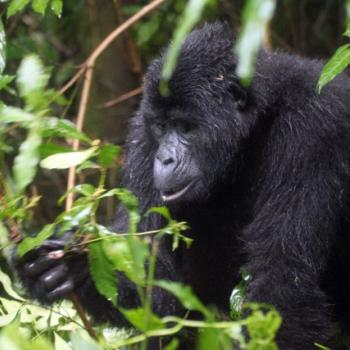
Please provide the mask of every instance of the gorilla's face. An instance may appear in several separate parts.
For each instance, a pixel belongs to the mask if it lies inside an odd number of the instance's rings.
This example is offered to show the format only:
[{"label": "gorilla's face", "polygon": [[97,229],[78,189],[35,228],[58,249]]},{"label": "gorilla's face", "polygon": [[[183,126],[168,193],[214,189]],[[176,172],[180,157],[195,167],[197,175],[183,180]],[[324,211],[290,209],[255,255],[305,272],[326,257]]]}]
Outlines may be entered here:
[{"label": "gorilla's face", "polygon": [[194,144],[194,140],[198,131],[198,126],[191,122],[182,114],[168,112],[167,118],[156,118],[149,120],[150,129],[154,138],[157,142],[158,148],[155,154],[153,169],[154,185],[160,192],[163,201],[168,202],[189,201],[194,197],[194,193],[202,187],[202,182],[203,174],[200,168],[199,161],[195,155]]},{"label": "gorilla's face", "polygon": [[[153,159],[153,182],[163,200],[168,203],[203,201],[210,198],[218,186],[224,185],[226,181],[232,181],[234,168],[238,166],[235,158],[241,142],[249,133],[255,119],[255,113],[250,93],[240,85],[235,73],[236,61],[232,51],[232,38],[226,34],[221,26],[213,26],[213,30],[219,31],[216,35],[200,36],[200,30],[191,33],[182,47],[175,71],[169,82],[169,95],[165,97],[160,94],[159,89],[163,58],[156,60],[151,64],[145,77],[143,97],[139,113],[142,117],[141,123],[145,128],[146,133],[145,138],[151,147],[144,150],[146,159]],[[219,43],[216,38],[223,38]],[[203,44],[197,45],[202,40]]]},{"label": "gorilla's face", "polygon": [[187,202],[202,201],[209,198],[215,186],[222,184],[231,174],[230,170],[234,161],[235,152],[239,138],[237,132],[241,132],[242,128],[239,124],[241,116],[231,96],[227,99],[225,108],[215,97],[198,105],[193,104],[187,105],[182,98],[182,104],[168,104],[169,102],[157,106],[153,105],[149,112],[143,114],[144,121],[153,144],[153,180],[155,188],[159,191],[163,201],[170,204]]}]

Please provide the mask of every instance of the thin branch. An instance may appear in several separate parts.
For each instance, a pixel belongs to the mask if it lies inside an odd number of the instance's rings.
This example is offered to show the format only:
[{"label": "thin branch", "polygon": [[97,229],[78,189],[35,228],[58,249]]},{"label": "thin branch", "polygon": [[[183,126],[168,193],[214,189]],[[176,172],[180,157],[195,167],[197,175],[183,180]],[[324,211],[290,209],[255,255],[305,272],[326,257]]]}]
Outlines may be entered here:
[{"label": "thin branch", "polygon": [[143,87],[139,87],[135,89],[134,89],[115,98],[111,100],[106,102],[103,104],[98,107],[100,108],[109,108],[116,105],[121,103],[129,99],[142,93],[143,91]]},{"label": "thin branch", "polygon": [[62,93],[65,91],[75,83],[85,71],[86,67],[93,65],[96,60],[105,49],[123,32],[136,22],[153,10],[161,5],[165,0],[154,0],[149,4],[144,7],[138,12],[125,21],[123,24],[119,26],[106,37],[97,47],[91,54],[76,74],[60,91]]},{"label": "thin branch", "polygon": [[[93,52],[72,79],[61,89],[61,94],[71,86],[85,73],[85,76],[76,125],[78,130],[81,131],[83,127],[91,88],[93,73],[93,69],[95,62],[100,55],[113,41],[116,38],[129,27],[141,18],[164,2],[164,0],[155,0],[148,5],[144,7],[137,13],[126,21],[107,36]],[[97,336],[90,322],[87,318],[84,310],[77,297],[74,293],[71,293],[71,299],[86,329],[92,338],[97,339]],[[73,202],[73,194],[71,190],[75,184],[76,168],[72,166],[69,170],[67,184],[67,192],[69,193],[66,200],[66,210],[71,209]],[[75,139],[73,145],[74,150],[79,150],[79,140]]]},{"label": "thin branch", "polygon": [[[83,86],[82,94],[80,102],[77,120],[76,125],[78,131],[82,131],[86,113],[88,101],[90,93],[93,73],[93,66],[88,66],[86,71],[85,80]],[[66,211],[71,209],[73,201],[73,193],[71,190],[75,187],[75,182],[76,168],[74,167],[69,168],[67,184],[67,189],[68,193],[66,201]],[[78,151],[80,143],[78,139],[74,139],[73,144],[73,151]]]}]

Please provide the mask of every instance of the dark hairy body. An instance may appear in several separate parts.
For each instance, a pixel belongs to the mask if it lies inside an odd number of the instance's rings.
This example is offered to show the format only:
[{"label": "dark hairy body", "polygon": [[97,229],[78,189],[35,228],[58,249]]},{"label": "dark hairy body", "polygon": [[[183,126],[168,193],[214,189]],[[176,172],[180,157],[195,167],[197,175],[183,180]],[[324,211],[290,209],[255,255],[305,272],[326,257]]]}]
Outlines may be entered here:
[{"label": "dark hairy body", "polygon": [[[166,238],[161,243],[156,271],[157,278],[174,280],[189,284],[203,301],[227,313],[229,308],[229,296],[234,286],[240,281],[239,270],[244,266],[252,276],[247,291],[246,300],[273,304],[283,316],[283,324],[277,338],[281,350],[313,349],[315,342],[326,343],[333,321],[338,321],[345,332],[348,328],[350,319],[350,195],[350,79],[342,74],[317,94],[316,85],[322,66],[319,62],[282,53],[260,52],[257,60],[256,73],[250,87],[241,86],[235,72],[237,60],[232,51],[233,37],[220,23],[214,23],[192,32],[183,45],[175,72],[169,83],[170,96],[164,97],[159,94],[159,81],[163,57],[152,63],[146,75],[144,94],[139,110],[131,121],[124,166],[123,185],[138,195],[143,213],[151,206],[167,205],[175,219],[187,221],[191,229],[186,233],[195,240],[190,248],[181,247],[173,253]],[[63,297],[74,290],[81,302],[97,321],[108,321],[115,325],[126,325],[126,320],[96,291],[83,259],[51,261],[41,257],[19,265],[18,270],[33,296],[44,302]],[[164,291],[155,288],[153,298],[153,310],[160,315],[178,314],[183,315],[184,311],[172,297]],[[119,304],[129,309],[139,303],[133,285],[118,273]],[[162,219],[154,215],[144,218],[139,227],[141,231],[163,227]],[[120,207],[114,228],[118,233],[127,231],[127,213]],[[55,249],[65,240],[49,240],[42,249]]]}]

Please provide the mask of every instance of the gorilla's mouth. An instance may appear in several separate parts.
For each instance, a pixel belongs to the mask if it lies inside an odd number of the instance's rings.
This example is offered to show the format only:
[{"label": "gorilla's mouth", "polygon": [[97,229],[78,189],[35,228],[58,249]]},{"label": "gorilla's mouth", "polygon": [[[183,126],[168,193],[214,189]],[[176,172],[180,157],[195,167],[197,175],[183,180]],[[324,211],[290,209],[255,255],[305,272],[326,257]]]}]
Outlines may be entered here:
[{"label": "gorilla's mouth", "polygon": [[164,202],[168,202],[176,200],[183,196],[188,190],[191,187],[192,183],[193,182],[191,182],[181,189],[172,190],[166,191],[161,191],[161,195],[162,199]]}]

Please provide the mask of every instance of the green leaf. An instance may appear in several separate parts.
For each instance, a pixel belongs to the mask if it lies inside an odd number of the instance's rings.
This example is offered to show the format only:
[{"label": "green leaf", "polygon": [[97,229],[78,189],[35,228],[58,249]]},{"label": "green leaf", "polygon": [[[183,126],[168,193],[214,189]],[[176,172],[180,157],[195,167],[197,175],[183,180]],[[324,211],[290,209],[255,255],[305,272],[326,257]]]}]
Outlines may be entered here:
[{"label": "green leaf", "polygon": [[265,25],[272,17],[275,9],[276,4],[276,0],[247,0],[245,4],[242,17],[243,24],[240,36],[235,47],[235,52],[237,53],[239,60],[236,70],[237,74],[242,80],[245,85],[249,84],[254,73],[255,68],[254,65],[256,56],[262,42],[264,33]]},{"label": "green leaf", "polygon": [[27,6],[30,1],[31,0],[12,0],[7,10],[7,17],[13,16],[15,14],[20,11],[26,6]]},{"label": "green leaf", "polygon": [[130,244],[130,240],[124,237],[120,236],[121,237],[115,236],[112,240],[104,241],[103,246],[107,255],[112,262],[115,269],[122,272],[132,281],[139,285],[144,285],[146,277],[145,268],[144,266],[146,258],[148,255],[148,247],[147,243],[132,237],[132,244]]},{"label": "green leaf", "polygon": [[9,83],[10,83],[14,80],[15,76],[13,75],[4,75],[0,76],[0,90],[1,90],[7,87]]},{"label": "green leaf", "polygon": [[19,108],[6,106],[3,106],[0,110],[0,122],[11,123],[20,123],[27,127],[30,126],[31,122],[36,120],[36,116],[33,114],[26,112]]},{"label": "green leaf", "polygon": [[344,33],[344,35],[350,37],[350,1],[349,3],[349,21],[347,25],[347,27]]},{"label": "green leaf", "polygon": [[25,254],[33,249],[37,248],[39,246],[46,240],[53,235],[55,226],[54,224],[48,224],[44,226],[44,227],[39,233],[37,236],[33,237],[27,237],[18,245],[17,252],[19,256],[24,256]]},{"label": "green leaf", "polygon": [[49,169],[64,169],[79,165],[85,161],[93,156],[96,150],[95,146],[84,151],[70,152],[61,153],[55,154],[44,159],[40,163],[41,167]]},{"label": "green leaf", "polygon": [[167,207],[152,207],[147,211],[145,215],[149,215],[151,213],[157,213],[161,215],[169,222],[173,221],[172,220],[171,216],[170,211]]},{"label": "green leaf", "polygon": [[129,219],[129,233],[136,233],[138,224],[140,220],[139,207],[139,202],[137,197],[133,193],[126,189],[122,188],[118,188],[109,191],[100,196],[99,198],[103,198],[113,196],[117,196],[118,198],[128,211]]},{"label": "green leaf", "polygon": [[28,97],[32,94],[42,91],[46,87],[48,82],[49,76],[45,71],[40,59],[35,55],[29,55],[23,59],[17,73],[17,82],[20,93],[20,95],[24,97]]},{"label": "green leaf", "polygon": [[177,339],[179,338],[174,338],[165,346],[164,350],[174,350],[178,349],[178,348],[180,344],[179,340]]},{"label": "green leaf", "polygon": [[4,70],[6,62],[6,37],[4,27],[2,21],[0,17],[0,75]]},{"label": "green leaf", "polygon": [[54,136],[57,137],[61,137],[80,140],[90,144],[92,140],[86,135],[82,132],[78,131],[75,124],[68,120],[54,117],[50,117],[45,119],[45,126],[43,127],[42,136],[45,137],[50,137]]},{"label": "green leaf", "polygon": [[[0,297],[0,327],[4,327],[10,324],[14,321],[18,314],[23,303],[21,302],[16,301],[3,298]],[[1,341],[0,339],[0,343],[1,345]],[[1,346],[0,348],[3,349]]]},{"label": "green leaf", "polygon": [[101,348],[99,344],[98,344],[92,339],[91,338],[87,339],[83,337],[78,333],[74,332],[71,336],[71,341],[73,349],[74,350],[103,350],[103,348]]},{"label": "green leaf", "polygon": [[123,314],[132,325],[143,332],[148,332],[146,331],[162,329],[165,327],[164,326],[160,318],[148,310],[145,310],[145,308],[138,308],[136,309],[132,309],[128,310],[124,309],[121,310]]},{"label": "green leaf", "polygon": [[2,285],[6,293],[13,298],[17,300],[24,301],[24,299],[16,293],[12,287],[12,283],[8,275],[6,275],[0,268],[0,282]]},{"label": "green leaf", "polygon": [[199,311],[201,313],[209,319],[212,318],[212,314],[202,303],[194,294],[190,286],[185,286],[180,283],[169,281],[159,280],[154,283],[158,287],[162,288],[176,296],[183,305],[183,306],[189,310]]},{"label": "green leaf", "polygon": [[323,87],[332,80],[346,68],[350,63],[350,44],[346,44],[338,48],[334,55],[331,58],[325,65],[322,70],[320,78],[318,82],[317,88],[319,93],[320,93]]},{"label": "green leaf", "polygon": [[97,290],[104,296],[114,305],[116,305],[117,299],[117,283],[115,270],[113,265],[105,253],[101,242],[94,242],[88,245],[89,250],[88,257],[90,271]]},{"label": "green leaf", "polygon": [[27,139],[22,143],[20,147],[19,152],[14,161],[14,168],[13,166],[14,176],[18,190],[21,191],[25,189],[33,180],[36,174],[37,166],[39,162],[39,148],[41,144],[42,140],[40,135],[37,130],[34,128],[29,131]]},{"label": "green leaf", "polygon": [[121,150],[119,146],[109,144],[101,147],[99,151],[98,159],[98,163],[103,167],[109,167],[116,163],[117,157],[120,153]]},{"label": "green leaf", "polygon": [[45,11],[50,0],[33,0],[32,3],[32,7],[34,11],[40,14],[45,14]]},{"label": "green leaf", "polygon": [[221,349],[220,344],[220,334],[221,334],[220,330],[212,328],[205,328],[199,333],[198,342],[196,349],[199,350],[217,350]]},{"label": "green leaf", "polygon": [[54,340],[55,350],[71,350],[71,348],[68,344],[58,333],[54,332]]},{"label": "green leaf", "polygon": [[176,28],[172,42],[166,54],[166,59],[164,65],[162,69],[162,73],[161,92],[165,95],[169,94],[168,93],[167,83],[170,79],[176,66],[181,47],[186,38],[187,34],[192,30],[195,25],[200,19],[204,8],[210,3],[214,0],[189,0],[185,9],[184,13],[181,17],[181,21]]},{"label": "green leaf", "polygon": [[52,0],[51,4],[51,8],[52,10],[56,15],[56,16],[60,18],[62,13],[63,5],[63,1],[61,0]]}]

